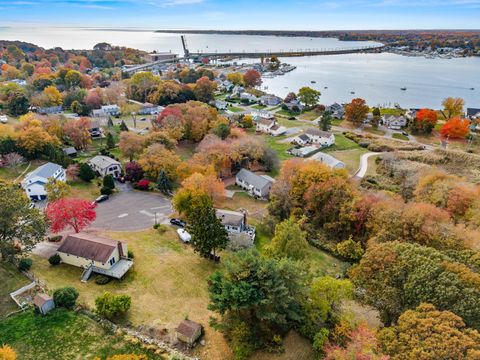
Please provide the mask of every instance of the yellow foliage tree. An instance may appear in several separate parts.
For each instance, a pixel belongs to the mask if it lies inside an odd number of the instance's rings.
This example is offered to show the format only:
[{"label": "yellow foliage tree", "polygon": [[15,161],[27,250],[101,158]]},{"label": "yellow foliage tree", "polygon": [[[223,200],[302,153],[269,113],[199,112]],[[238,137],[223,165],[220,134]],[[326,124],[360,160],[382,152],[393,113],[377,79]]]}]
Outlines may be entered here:
[{"label": "yellow foliage tree", "polygon": [[0,347],[0,360],[16,360],[17,358],[15,351],[9,346],[7,345],[2,345],[4,346]]},{"label": "yellow foliage tree", "polygon": [[53,85],[46,87],[43,92],[46,97],[47,97],[49,106],[59,106],[63,104],[62,96],[58,89]]},{"label": "yellow foliage tree", "polygon": [[152,144],[144,150],[138,162],[148,177],[153,181],[157,181],[162,168],[170,179],[176,179],[176,168],[181,162],[181,158],[173,152],[169,150],[162,144]]},{"label": "yellow foliage tree", "polygon": [[46,145],[50,144],[56,146],[61,144],[57,137],[51,135],[40,126],[29,126],[19,132],[17,140],[19,145],[30,153],[34,153],[38,151],[42,151]]}]

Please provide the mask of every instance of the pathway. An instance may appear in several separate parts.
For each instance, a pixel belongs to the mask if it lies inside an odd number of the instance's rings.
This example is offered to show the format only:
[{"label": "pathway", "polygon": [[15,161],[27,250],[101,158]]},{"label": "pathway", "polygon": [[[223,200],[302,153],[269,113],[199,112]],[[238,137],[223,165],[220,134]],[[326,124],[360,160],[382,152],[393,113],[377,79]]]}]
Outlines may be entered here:
[{"label": "pathway", "polygon": [[368,159],[373,156],[382,154],[384,153],[376,152],[370,152],[362,155],[360,159],[360,166],[356,173],[354,174],[354,178],[362,179],[366,175],[368,168]]}]

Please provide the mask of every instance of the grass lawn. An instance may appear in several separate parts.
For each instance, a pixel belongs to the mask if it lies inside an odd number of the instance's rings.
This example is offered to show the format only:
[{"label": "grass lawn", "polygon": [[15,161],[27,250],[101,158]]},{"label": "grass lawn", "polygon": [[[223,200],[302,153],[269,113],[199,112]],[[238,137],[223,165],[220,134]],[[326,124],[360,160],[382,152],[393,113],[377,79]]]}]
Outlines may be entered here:
[{"label": "grass lawn", "polygon": [[[238,192],[234,194],[233,199],[224,199],[216,203],[216,207],[228,210],[237,211],[244,209],[248,211],[249,216],[252,220],[260,218],[267,213],[266,207],[268,203],[265,201],[255,199],[245,192]],[[250,223],[250,218],[246,220]]]},{"label": "grass lawn", "polygon": [[182,141],[176,146],[174,150],[176,154],[180,156],[183,161],[187,160],[191,158],[195,153],[196,148],[197,144],[187,141]]},{"label": "grass lawn", "polygon": [[364,130],[362,131],[382,136],[385,135],[385,131],[379,130],[381,129],[377,129],[370,127],[366,127],[362,129]]},{"label": "grass lawn", "polygon": [[[280,160],[285,160],[289,159],[293,157],[292,155],[286,153],[286,150],[290,149],[293,145],[286,143],[281,143],[278,141],[285,138],[284,136],[276,137],[271,136],[267,135],[269,136],[264,136],[265,141],[268,145],[271,148],[276,151]],[[263,135],[258,135],[261,136]]]},{"label": "grass lawn", "polygon": [[229,110],[235,113],[244,111],[244,109],[239,107],[231,106],[230,106],[226,109]]},{"label": "grass lawn", "polygon": [[283,109],[276,112],[277,115],[282,115],[288,117],[290,117],[295,116],[295,117],[300,115],[300,113],[298,112],[294,112],[287,110],[286,110]]},{"label": "grass lawn", "polygon": [[267,106],[258,104],[256,105],[251,106],[251,108],[261,110],[267,108]]},{"label": "grass lawn", "polygon": [[393,133],[392,136],[392,138],[402,140],[404,140],[408,141],[409,139],[409,137],[404,135],[400,133]]},{"label": "grass lawn", "polygon": [[316,112],[315,110],[311,110],[304,112],[298,117],[303,120],[307,120],[312,121],[318,118],[319,116]]},{"label": "grass lawn", "polygon": [[380,109],[381,115],[392,115],[397,116],[404,115],[405,113],[405,111],[401,109],[393,108],[382,108]]},{"label": "grass lawn", "polygon": [[358,144],[351,140],[347,138],[341,133],[335,133],[335,144],[323,150],[324,152],[328,152],[329,153],[334,151],[345,150],[357,149],[361,147]]},{"label": "grass lawn", "polygon": [[100,195],[100,191],[101,187],[97,186],[97,182],[100,179],[95,179],[88,183],[80,180],[78,181],[68,181],[68,183],[72,189],[70,197],[76,198],[80,198],[89,200],[93,200]]},{"label": "grass lawn", "polygon": [[[1,262],[0,265],[0,318],[4,316],[9,313],[19,309],[15,302],[11,298],[9,294],[14,291],[32,282],[27,278],[15,267],[9,263]],[[0,339],[0,345],[2,342],[0,337]]]},{"label": "grass lawn", "polygon": [[[26,170],[28,166],[28,161],[17,168],[1,167],[0,168],[0,179],[8,181],[12,181],[14,180],[22,174],[22,172]],[[32,171],[42,163],[39,161],[34,161],[27,172]],[[19,182],[23,179],[23,176],[18,179],[18,183]]]},{"label": "grass lawn", "polygon": [[19,359],[28,360],[73,359],[92,359],[97,356],[102,359],[117,354],[148,354],[148,360],[164,359],[139,345],[129,342],[122,336],[107,333],[99,324],[86,316],[62,309],[55,309],[46,316],[35,315],[32,310],[9,318],[3,321],[0,327],[0,344],[8,344],[16,351]]},{"label": "grass lawn", "polygon": [[377,175],[377,170],[378,164],[377,166],[376,160],[379,156],[377,154],[376,156],[372,156],[368,158],[368,167],[366,175],[369,176],[373,176]]},{"label": "grass lawn", "polygon": [[274,119],[278,122],[277,123],[288,128],[295,127],[304,127],[305,125],[305,123],[303,123],[297,120],[290,120],[286,118],[282,117],[277,117]]},{"label": "grass lawn", "polygon": [[343,126],[343,124],[344,120],[342,119],[332,119],[331,125],[332,124],[334,126]]},{"label": "grass lawn", "polygon": [[360,165],[360,156],[368,152],[368,150],[360,147],[355,149],[337,151],[329,152],[329,154],[333,156],[339,160],[345,163],[346,167],[350,174],[355,174],[358,169]]}]

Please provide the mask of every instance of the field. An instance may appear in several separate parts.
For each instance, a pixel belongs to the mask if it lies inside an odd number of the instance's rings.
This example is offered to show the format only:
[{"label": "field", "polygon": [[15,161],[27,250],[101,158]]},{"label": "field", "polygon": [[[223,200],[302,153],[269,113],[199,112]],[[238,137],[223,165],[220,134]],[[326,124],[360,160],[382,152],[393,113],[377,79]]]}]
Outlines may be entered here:
[{"label": "field", "polygon": [[[19,309],[18,307],[8,294],[24,286],[29,284],[31,282],[12,265],[7,263],[2,262],[0,265],[0,318],[8,314],[9,313]],[[0,345],[2,342],[0,338]]]},{"label": "field", "polygon": [[286,160],[293,157],[293,156],[286,153],[286,151],[292,147],[292,145],[287,143],[284,143],[278,142],[286,137],[282,136],[276,137],[270,136],[266,136],[260,135],[258,136],[262,136],[269,147],[276,151],[280,160]]},{"label": "field", "polygon": [[163,357],[125,340],[123,337],[107,333],[99,324],[86,316],[62,309],[57,309],[45,316],[35,315],[32,310],[9,318],[3,321],[0,330],[0,344],[8,344],[16,351],[19,359],[28,360],[73,359],[92,359],[97,356],[102,360],[109,356],[116,354],[127,354],[131,353],[142,354],[147,354],[150,360],[164,359]]},{"label": "field", "polygon": [[359,168],[360,164],[360,156],[368,152],[368,150],[359,147],[359,148],[347,150],[343,150],[330,152],[328,153],[333,156],[337,159],[345,163],[347,170],[352,174],[356,173]]},{"label": "field", "polygon": [[393,133],[392,136],[392,138],[400,140],[403,140],[408,141],[409,139],[409,137],[400,133]]},{"label": "field", "polygon": [[343,134],[339,133],[335,133],[335,144],[325,149],[324,152],[331,153],[329,152],[344,150],[349,150],[361,148],[358,144],[351,140],[347,138]]}]

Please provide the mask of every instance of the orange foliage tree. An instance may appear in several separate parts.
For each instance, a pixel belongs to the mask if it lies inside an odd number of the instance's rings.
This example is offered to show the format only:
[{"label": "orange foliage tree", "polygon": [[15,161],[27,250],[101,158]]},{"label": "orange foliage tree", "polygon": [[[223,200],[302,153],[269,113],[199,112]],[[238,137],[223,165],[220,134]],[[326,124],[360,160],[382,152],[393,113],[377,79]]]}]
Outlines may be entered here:
[{"label": "orange foliage tree", "polygon": [[356,98],[351,101],[351,103],[347,104],[345,108],[345,116],[346,120],[355,124],[359,125],[366,119],[369,112],[369,108],[366,104],[365,100],[360,98]]},{"label": "orange foliage tree", "polygon": [[417,132],[430,133],[435,126],[438,120],[438,116],[436,111],[429,109],[422,109],[417,112],[416,117],[412,123],[410,127],[413,132]]},{"label": "orange foliage tree", "polygon": [[455,117],[443,125],[440,132],[443,137],[448,137],[454,139],[462,139],[466,137],[469,133],[470,124],[469,120],[465,119],[461,119],[460,117]]},{"label": "orange foliage tree", "polygon": [[2,345],[4,346],[0,347],[0,359],[3,360],[16,360],[17,358],[15,351],[9,346],[7,345]]}]

